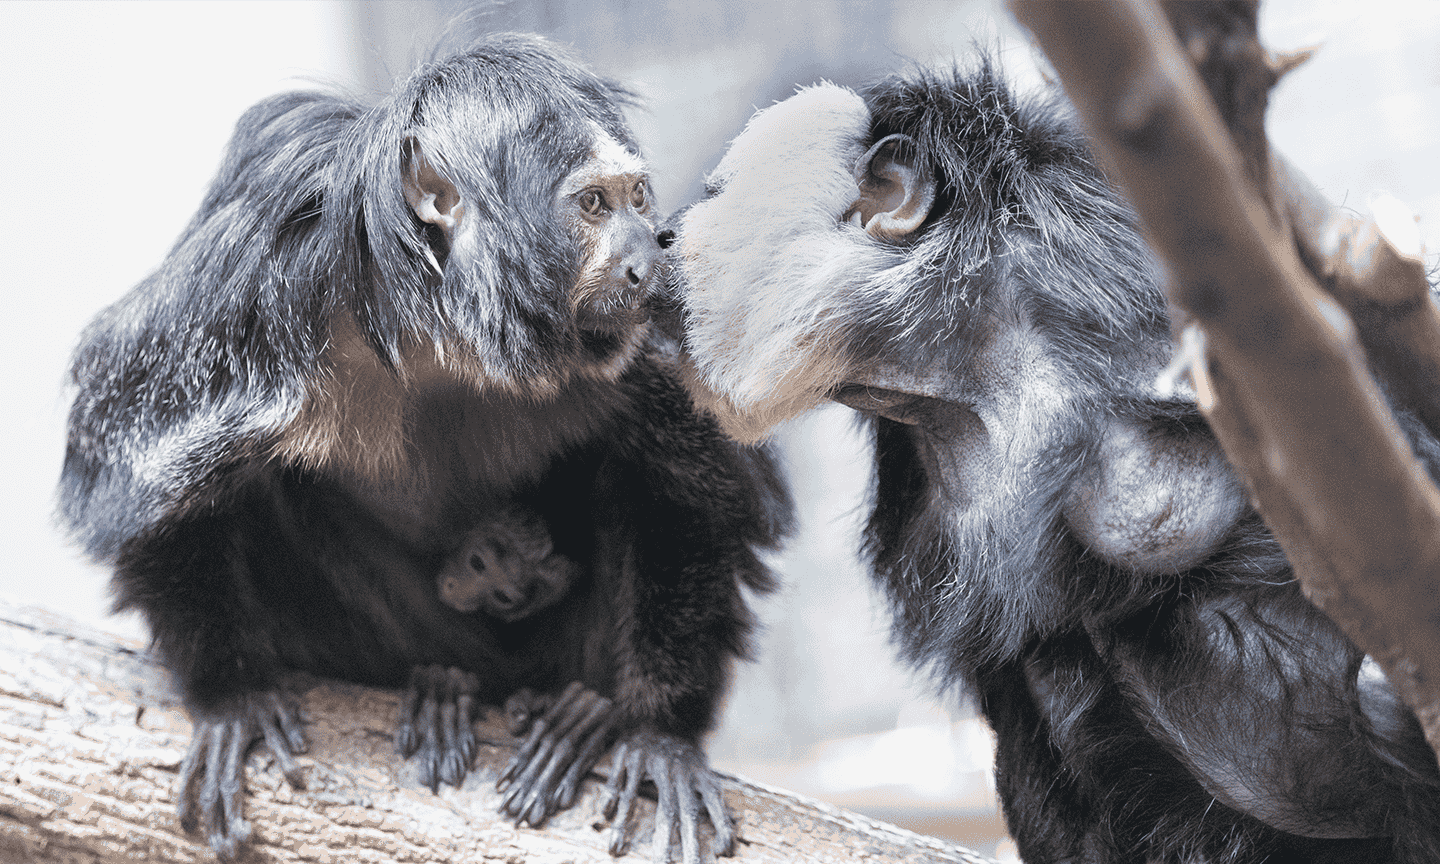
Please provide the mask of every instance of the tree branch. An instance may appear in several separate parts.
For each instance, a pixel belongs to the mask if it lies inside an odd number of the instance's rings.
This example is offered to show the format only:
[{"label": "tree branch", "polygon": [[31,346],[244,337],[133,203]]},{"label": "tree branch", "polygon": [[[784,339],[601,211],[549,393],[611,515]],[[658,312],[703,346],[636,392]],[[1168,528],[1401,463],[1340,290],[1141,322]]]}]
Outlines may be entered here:
[{"label": "tree branch", "polygon": [[[215,860],[200,838],[182,833],[175,814],[174,784],[191,729],[167,674],[141,647],[33,609],[20,610],[0,602],[0,860],[45,863],[144,861],[159,864]],[[252,750],[247,771],[247,812],[257,837],[241,861],[304,864],[367,862],[536,862],[586,864],[617,861],[607,854],[600,785],[592,776],[579,802],[539,830],[515,827],[498,816],[494,779],[515,746],[493,708],[476,728],[482,742],[474,770],[461,787],[432,794],[415,781],[412,767],[394,754],[391,737],[400,694],[328,681],[306,681],[304,705],[311,751],[300,759],[308,780],[305,791],[290,789],[263,745]],[[737,862],[846,862],[864,859],[942,864],[986,864],[986,859],[966,849],[730,776],[724,792],[738,824]],[[624,861],[647,863],[654,802],[646,799],[635,816],[641,826]]]}]

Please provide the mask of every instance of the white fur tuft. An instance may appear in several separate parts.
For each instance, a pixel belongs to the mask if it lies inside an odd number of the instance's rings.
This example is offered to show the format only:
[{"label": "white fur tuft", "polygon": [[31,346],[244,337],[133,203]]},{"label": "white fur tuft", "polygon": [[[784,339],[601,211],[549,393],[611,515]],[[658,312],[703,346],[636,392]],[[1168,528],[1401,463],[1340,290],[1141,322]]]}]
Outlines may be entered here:
[{"label": "white fur tuft", "polygon": [[863,153],[869,125],[869,110],[855,92],[828,83],[808,88],[752,117],[709,179],[720,193],[692,207],[683,220],[676,243],[692,328],[687,335],[694,369],[689,383],[703,405],[718,417],[728,434],[742,441],[760,440],[776,424],[816,406],[843,377],[849,365],[838,329],[845,302],[897,259],[840,218],[859,197],[852,166]]}]

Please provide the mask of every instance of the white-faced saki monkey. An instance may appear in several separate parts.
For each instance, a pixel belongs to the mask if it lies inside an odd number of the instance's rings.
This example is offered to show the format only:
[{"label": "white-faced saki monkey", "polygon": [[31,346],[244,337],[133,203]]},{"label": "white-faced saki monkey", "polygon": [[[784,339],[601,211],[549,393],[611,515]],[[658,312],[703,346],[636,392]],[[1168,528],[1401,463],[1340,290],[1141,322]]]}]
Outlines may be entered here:
[{"label": "white-faced saki monkey", "polygon": [[[858,410],[874,436],[876,482],[865,542],[875,576],[892,601],[895,638],[910,662],[933,672],[944,688],[970,692],[998,737],[997,782],[1007,822],[1025,862],[1040,863],[1440,862],[1440,774],[1418,724],[1376,666],[1308,602],[1198,411],[1190,385],[1160,386],[1173,351],[1158,266],[1142,241],[1133,214],[1103,177],[1058,94],[1017,97],[983,61],[974,68],[906,71],[863,92],[817,85],[755,115],[708,179],[708,194],[663,231],[686,324],[687,384],[738,440],[759,440],[777,423],[829,398]],[[1440,445],[1418,422],[1399,417],[1432,472],[1440,461]]]},{"label": "white-faced saki monkey", "polygon": [[[406,756],[420,752],[425,783],[462,781],[474,750],[471,707],[529,687],[553,695],[518,763],[505,772],[507,813],[535,825],[573,800],[581,776],[615,743],[612,850],[627,847],[629,809],[643,779],[659,787],[656,852],[667,855],[677,828],[686,861],[697,861],[702,804],[722,854],[731,848],[733,829],[698,741],[713,722],[733,658],[744,652],[751,619],[740,589],[772,585],[755,551],[778,542],[790,518],[788,498],[764,453],[734,446],[690,402],[649,319],[659,257],[648,171],[621,113],[631,96],[539,39],[505,35],[422,68],[377,106],[307,91],[267,98],[243,116],[201,208],[159,269],[88,326],[73,363],[74,398],[61,489],[63,519],[91,556],[113,565],[117,607],[143,612],[159,655],[179,679],[196,731],[179,777],[182,821],[227,856],[250,834],[242,812],[244,751],[262,737],[293,782],[305,737],[281,676],[290,669],[391,688],[413,684],[395,739]],[[482,516],[515,507],[536,515],[554,554],[571,563],[558,593],[516,615],[493,614],[495,604],[446,602],[437,581]]]}]

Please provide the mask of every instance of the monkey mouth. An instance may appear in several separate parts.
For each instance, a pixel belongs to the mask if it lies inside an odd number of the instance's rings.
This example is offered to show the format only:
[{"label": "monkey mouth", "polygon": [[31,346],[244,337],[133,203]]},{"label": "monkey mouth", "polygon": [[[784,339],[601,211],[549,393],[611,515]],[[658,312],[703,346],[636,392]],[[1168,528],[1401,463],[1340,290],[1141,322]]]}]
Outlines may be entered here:
[{"label": "monkey mouth", "polygon": [[591,334],[616,338],[623,338],[648,321],[651,315],[651,309],[637,296],[631,303],[609,302],[604,309],[584,308],[577,310],[576,325],[584,334]]},{"label": "monkey mouth", "polygon": [[504,623],[512,623],[528,616],[532,612],[531,605],[527,603],[517,607],[513,607],[502,611],[498,610],[491,610],[486,613],[491,617]]}]

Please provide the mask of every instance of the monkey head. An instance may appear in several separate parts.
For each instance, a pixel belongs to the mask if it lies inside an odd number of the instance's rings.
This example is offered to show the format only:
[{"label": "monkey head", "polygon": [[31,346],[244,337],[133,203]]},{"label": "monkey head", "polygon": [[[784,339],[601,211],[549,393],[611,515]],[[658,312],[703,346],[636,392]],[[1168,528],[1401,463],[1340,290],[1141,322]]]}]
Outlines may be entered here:
[{"label": "monkey head", "polygon": [[524,396],[550,396],[576,375],[612,380],[627,366],[647,334],[658,248],[648,170],[620,110],[634,98],[619,86],[588,73],[543,40],[499,36],[486,43],[484,56],[461,54],[416,75],[395,98],[396,108],[367,115],[352,137],[362,171],[348,190],[342,182],[336,218],[362,218],[365,230],[334,233],[356,237],[361,291],[353,305],[360,328],[393,368],[412,372],[430,362],[462,379]]},{"label": "monkey head", "polygon": [[460,612],[480,611],[501,621],[512,622],[528,617],[555,604],[568,592],[578,574],[578,564],[554,552],[550,532],[538,514],[521,507],[512,507],[486,517],[466,534],[457,551],[447,558],[437,577],[437,588],[441,601]]},{"label": "monkey head", "polygon": [[[707,196],[675,217],[669,277],[685,316],[684,375],[697,400],[739,441],[761,440],[777,424],[831,398],[876,419],[879,444],[912,452],[909,484],[881,480],[881,498],[907,487],[907,510],[951,513],[950,519],[1056,520],[1054,506],[1091,551],[1135,569],[1184,567],[1208,553],[1244,508],[1244,496],[1213,440],[1167,434],[1126,416],[1126,406],[1170,398],[1154,385],[1170,354],[1167,320],[1156,268],[1123,201],[1111,190],[1053,95],[1016,98],[987,65],[976,73],[916,71],[894,76],[861,94],[828,83],[808,88],[754,115],[707,180]],[[1040,510],[999,505],[1038,483],[1061,485]]]}]

